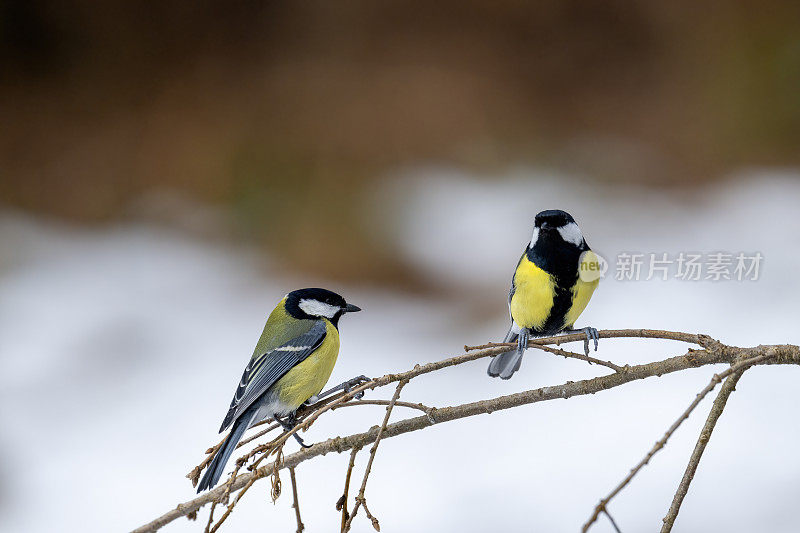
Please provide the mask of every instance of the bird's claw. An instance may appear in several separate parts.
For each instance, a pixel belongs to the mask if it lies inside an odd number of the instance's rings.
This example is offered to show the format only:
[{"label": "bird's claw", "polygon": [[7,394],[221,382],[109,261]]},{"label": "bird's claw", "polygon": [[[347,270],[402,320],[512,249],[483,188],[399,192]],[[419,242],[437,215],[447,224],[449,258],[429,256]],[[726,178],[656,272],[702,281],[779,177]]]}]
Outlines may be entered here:
[{"label": "bird's claw", "polygon": [[305,444],[301,437],[296,433],[292,435],[299,444],[302,447],[307,449],[312,447],[312,445],[309,445]]},{"label": "bird's claw", "polygon": [[[364,375],[360,375],[347,381],[344,385],[343,389],[345,393],[350,392],[354,388],[358,386],[363,383],[371,381],[371,379]],[[354,399],[359,400],[364,396],[365,392],[363,390],[354,395]]]},{"label": "bird's claw", "polygon": [[524,353],[528,346],[529,341],[530,337],[530,333],[528,329],[523,329],[518,336],[517,341],[518,346],[517,349],[519,353]]},{"label": "bird's claw", "polygon": [[[355,387],[361,384],[372,380],[366,376],[360,375],[318,394],[317,396],[317,400],[324,398],[336,392],[341,390],[346,393],[351,391]],[[356,400],[362,398],[364,394],[364,391],[359,391],[355,396]]]},{"label": "bird's claw", "polygon": [[590,352],[590,341],[594,341],[594,351],[597,351],[598,348],[599,334],[596,328],[590,327],[583,328],[586,338],[584,341],[584,346],[585,354],[588,356]]},{"label": "bird's claw", "polygon": [[[286,420],[282,420],[278,415],[273,415],[273,418],[283,427],[284,431],[288,432],[295,428],[298,422],[294,413],[289,414]],[[313,445],[308,445],[304,443],[303,439],[297,433],[293,433],[292,435],[302,448],[309,448]]]}]

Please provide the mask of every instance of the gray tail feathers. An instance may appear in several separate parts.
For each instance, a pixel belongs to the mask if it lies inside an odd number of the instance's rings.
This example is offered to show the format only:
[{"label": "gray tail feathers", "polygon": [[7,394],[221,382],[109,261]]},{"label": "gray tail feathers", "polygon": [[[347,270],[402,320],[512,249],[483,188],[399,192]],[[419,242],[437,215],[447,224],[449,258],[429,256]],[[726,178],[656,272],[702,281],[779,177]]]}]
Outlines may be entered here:
[{"label": "gray tail feathers", "polygon": [[253,413],[245,413],[236,420],[230,433],[216,453],[214,457],[208,466],[205,473],[199,483],[197,491],[199,493],[216,485],[224,471],[226,464],[248,426],[251,420]]},{"label": "gray tail feathers", "polygon": [[[524,353],[524,349],[517,348],[513,350],[499,354],[493,357],[487,370],[488,375],[492,377],[499,377],[502,379],[508,379],[520,368],[522,357]],[[503,342],[513,342],[517,340],[518,334],[514,333],[510,328]]]},{"label": "gray tail feathers", "polygon": [[487,372],[490,377],[499,377],[502,379],[508,379],[520,368],[522,357],[524,353],[523,351],[516,349],[512,351],[502,353],[494,357],[490,363]]}]

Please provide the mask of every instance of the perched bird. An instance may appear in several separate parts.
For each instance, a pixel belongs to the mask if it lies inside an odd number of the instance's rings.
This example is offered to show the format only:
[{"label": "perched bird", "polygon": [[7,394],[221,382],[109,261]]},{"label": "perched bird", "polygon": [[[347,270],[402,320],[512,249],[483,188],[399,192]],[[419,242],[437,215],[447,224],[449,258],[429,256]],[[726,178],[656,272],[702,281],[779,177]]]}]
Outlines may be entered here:
[{"label": "perched bird", "polygon": [[[563,332],[583,331],[586,335],[585,350],[589,354],[589,339],[593,340],[596,351],[599,337],[596,329],[589,327],[579,330],[573,330],[573,325],[588,303],[599,281],[599,259],[590,249],[580,229],[570,214],[560,210],[547,210],[536,214],[532,239],[517,264],[508,298],[511,326],[503,342],[517,342],[516,349],[494,356],[488,368],[488,376],[508,379],[518,370],[530,336],[545,336]],[[584,271],[591,275],[579,275]]]},{"label": "perched bird", "polygon": [[[214,456],[198,486],[198,493],[213,486],[217,483],[230,456],[247,428],[267,418],[275,419],[288,431],[296,425],[295,411],[309,400],[315,401],[340,389],[346,389],[370,379],[360,376],[320,394],[331,374],[338,356],[339,344],[338,321],[344,313],[361,311],[359,307],[347,303],[343,297],[326,289],[308,288],[292,291],[281,300],[269,316],[251,359],[244,371],[227,414],[223,420],[220,432],[232,425],[230,433]],[[303,447],[307,447],[296,433],[293,435]]]}]

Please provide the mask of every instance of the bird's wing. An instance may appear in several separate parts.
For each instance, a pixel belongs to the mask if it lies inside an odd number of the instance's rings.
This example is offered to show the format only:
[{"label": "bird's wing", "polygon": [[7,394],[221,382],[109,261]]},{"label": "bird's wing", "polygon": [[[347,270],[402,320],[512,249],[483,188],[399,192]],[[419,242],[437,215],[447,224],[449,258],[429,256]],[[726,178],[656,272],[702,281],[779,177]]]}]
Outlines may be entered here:
[{"label": "bird's wing", "polygon": [[284,343],[263,353],[253,357],[245,369],[227,414],[222,424],[220,431],[221,433],[265,392],[293,367],[305,359],[320,346],[326,335],[327,329],[324,320],[317,320],[308,331],[295,337]]},{"label": "bird's wing", "polygon": [[515,268],[514,273],[512,276],[512,280],[511,285],[508,296],[508,301],[507,301],[509,309],[509,316],[513,323],[513,317],[511,313],[511,303],[514,295],[516,291],[516,286],[515,282],[516,276],[516,272],[519,267],[519,265],[525,255],[526,252],[523,252],[523,254],[520,258]]}]

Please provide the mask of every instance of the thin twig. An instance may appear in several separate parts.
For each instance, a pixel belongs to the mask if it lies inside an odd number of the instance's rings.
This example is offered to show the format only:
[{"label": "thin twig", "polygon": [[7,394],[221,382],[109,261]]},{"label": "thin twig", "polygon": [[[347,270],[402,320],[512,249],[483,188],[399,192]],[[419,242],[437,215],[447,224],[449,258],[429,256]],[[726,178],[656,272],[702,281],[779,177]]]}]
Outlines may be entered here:
[{"label": "thin twig", "polygon": [[255,482],[257,480],[254,478],[248,481],[241,489],[238,493],[235,499],[230,503],[228,505],[225,511],[218,521],[208,533],[215,533],[219,528],[225,521],[232,512],[234,508],[243,497],[244,495]]},{"label": "thin twig", "polygon": [[[224,442],[227,436],[216,445],[206,450],[207,457],[189,473],[185,476],[192,481],[193,487],[196,487],[201,473],[213,459],[216,453]],[[252,435],[246,439],[241,440],[234,449],[237,449],[262,436],[279,427],[279,424],[276,423],[271,425],[267,428]],[[256,427],[264,424],[266,420],[253,425],[252,427]]]},{"label": "thin twig", "polygon": [[208,465],[212,460],[217,451],[225,441],[224,437],[219,443],[212,447],[207,449],[206,452],[207,456],[201,463],[193,468],[186,476],[186,477],[190,479],[193,487],[196,487],[201,473]]},{"label": "thin twig", "polygon": [[[224,513],[213,527],[208,533],[215,533],[230,515],[249,489],[258,479],[253,476],[241,489],[234,500],[229,503]],[[230,481],[225,485],[223,493],[225,500],[230,493],[232,488],[237,480],[236,474],[241,464],[237,464],[237,467],[230,479]],[[282,463],[282,457],[277,457],[273,468],[279,468]]]},{"label": "thin twig", "polygon": [[271,480],[271,497],[273,504],[280,497],[282,490],[282,485],[279,474],[280,468],[283,462],[284,457],[282,452],[283,450],[283,444],[280,445],[275,454],[276,458],[274,463]]},{"label": "thin twig", "polygon": [[624,372],[626,368],[615,364],[610,361],[605,361],[586,355],[568,351],[558,348],[554,348],[546,345],[532,344],[531,347],[568,358],[572,358],[607,367],[617,372]]},{"label": "thin twig", "polygon": [[[229,504],[229,497],[232,491],[232,488],[235,481],[238,473],[244,462],[243,458],[236,461],[235,467],[233,471],[227,481],[223,485],[225,489],[223,493],[215,503],[220,503]],[[211,517],[209,517],[209,524],[211,524]],[[213,511],[211,514],[213,515]]]},{"label": "thin twig", "polygon": [[347,508],[347,503],[349,492],[350,481],[355,462],[356,455],[357,455],[361,448],[359,447],[353,447],[351,451],[348,467],[345,478],[345,484],[343,494],[337,502],[336,509],[342,511],[340,532],[344,533],[349,516]]},{"label": "thin twig", "polygon": [[[364,405],[389,406],[391,400],[367,399],[353,401],[335,406],[330,410],[335,410],[346,407],[350,407]],[[415,403],[399,401],[395,403],[395,407],[405,407],[421,411],[425,413],[429,412],[432,408],[420,403]]]},{"label": "thin twig", "polygon": [[[695,344],[706,347],[707,343],[715,340],[705,335],[663,330],[641,329],[623,329],[621,330],[602,330],[598,331],[599,338],[648,338],[679,341]],[[584,332],[561,334],[553,336],[533,338],[529,340],[529,348],[534,344],[559,344],[570,342],[583,341],[587,338]],[[502,348],[506,349],[510,346],[516,347],[516,343],[488,343],[483,345],[473,346],[465,346],[465,351],[480,350],[494,348]]]},{"label": "thin twig", "polygon": [[[573,358],[589,362],[591,364],[596,364],[610,368],[616,372],[622,372],[626,369],[609,361],[605,361],[586,355],[563,350],[559,348],[554,348],[540,343],[534,342],[539,339],[534,339],[529,342],[528,347],[539,349],[544,351],[562,356],[566,358]],[[494,342],[478,346],[465,346],[465,351],[471,351],[480,349],[497,348],[516,349],[517,343],[500,343]]]},{"label": "thin twig", "polygon": [[671,531],[680,509],[682,503],[687,493],[707,444],[711,437],[712,432],[726,405],[728,398],[735,388],[744,371],[742,370],[730,375],[723,384],[713,404],[686,468],[682,479],[679,485],[667,514],[663,520],[661,533],[667,533]]},{"label": "thin twig", "polygon": [[621,531],[617,524],[612,516],[606,508],[603,509],[603,514],[605,514],[609,520],[616,533],[621,533]]},{"label": "thin twig", "polygon": [[255,456],[260,454],[260,457],[254,461],[254,463],[248,467],[248,470],[252,471],[258,468],[261,462],[275,451],[278,447],[282,447],[285,442],[285,439],[282,440],[281,435],[271,441],[255,448],[246,455],[239,459],[239,461],[246,461]]},{"label": "thin twig", "polygon": [[[364,506],[366,512],[368,512],[366,506],[365,492],[368,479],[376,453],[382,437],[386,429],[394,406],[398,400],[402,389],[408,382],[408,380],[401,380],[398,384],[391,400],[387,407],[383,422],[379,430],[374,443],[370,450],[370,455],[365,470],[361,486],[359,490],[353,510],[345,525],[345,532],[349,531],[353,520],[355,517],[360,506]],[[374,528],[379,532],[378,520],[374,517],[368,514],[369,519],[371,520]]]},{"label": "thin twig", "polygon": [[293,503],[292,507],[295,509],[295,513],[297,525],[297,529],[296,533],[302,533],[305,527],[302,521],[301,516],[299,505],[297,486],[294,467],[290,467],[289,470],[291,483],[292,485]]},{"label": "thin twig", "polygon": [[237,445],[235,449],[237,449],[268,433],[280,427],[280,424],[275,423],[262,430],[256,433],[247,438],[241,440]]},{"label": "thin twig", "polygon": [[727,370],[719,374],[715,374],[708,385],[702,390],[674,423],[670,427],[661,439],[657,441],[648,453],[610,493],[598,503],[588,521],[583,526],[581,530],[585,533],[597,519],[600,513],[605,510],[606,505],[619,493],[650,460],[656,453],[664,447],[671,436],[711,390],[727,376],[753,365],[776,356],[776,350],[772,348],[762,354],[736,363]]},{"label": "thin twig", "polygon": [[372,514],[369,509],[367,505],[366,499],[362,497],[363,498],[358,498],[361,502],[367,517],[371,522],[374,529],[378,532],[380,532],[380,527],[378,519],[374,516]]},{"label": "thin twig", "polygon": [[211,527],[213,523],[213,520],[214,512],[218,502],[216,502],[216,501],[212,503],[208,519],[206,526],[204,530],[204,533],[209,533]]}]

